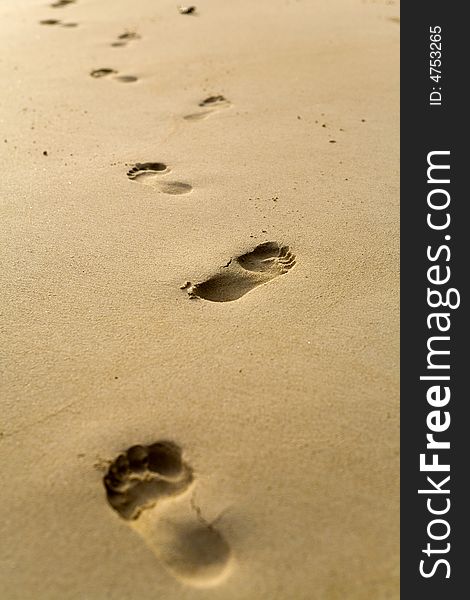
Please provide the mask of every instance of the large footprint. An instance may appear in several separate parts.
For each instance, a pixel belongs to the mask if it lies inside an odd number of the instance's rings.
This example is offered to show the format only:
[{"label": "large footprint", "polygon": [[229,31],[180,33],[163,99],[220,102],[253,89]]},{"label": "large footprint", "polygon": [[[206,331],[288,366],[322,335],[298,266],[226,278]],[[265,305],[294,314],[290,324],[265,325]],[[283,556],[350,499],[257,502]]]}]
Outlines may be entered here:
[{"label": "large footprint", "polygon": [[192,191],[192,186],[186,182],[160,180],[158,175],[165,174],[170,171],[169,167],[165,164],[161,162],[148,162],[146,163],[137,163],[127,172],[127,176],[130,180],[134,181],[155,187],[164,193],[172,195],[177,195],[186,194]]},{"label": "large footprint", "polygon": [[181,289],[186,289],[191,298],[200,298],[215,302],[224,302],[237,300],[253,289],[280,275],[287,273],[295,264],[295,255],[291,253],[288,246],[281,246],[276,242],[266,242],[259,245],[252,251],[230,260],[224,271],[217,274],[205,281],[194,285],[189,282]]},{"label": "large footprint", "polygon": [[192,470],[183,460],[181,450],[174,442],[160,441],[148,446],[136,445],[131,447],[112,462],[103,480],[109,504],[142,538],[169,572],[182,582],[197,587],[210,587],[218,584],[228,575],[232,559],[230,548],[223,536],[209,523],[204,520],[199,509],[188,497],[194,478]]}]

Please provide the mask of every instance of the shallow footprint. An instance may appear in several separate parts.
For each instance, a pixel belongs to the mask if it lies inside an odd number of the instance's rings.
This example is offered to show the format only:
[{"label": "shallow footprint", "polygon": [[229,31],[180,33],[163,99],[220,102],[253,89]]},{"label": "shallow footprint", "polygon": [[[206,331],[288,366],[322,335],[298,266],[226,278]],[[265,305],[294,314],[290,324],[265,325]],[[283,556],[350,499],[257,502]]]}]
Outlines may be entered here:
[{"label": "shallow footprint", "polygon": [[128,75],[118,75],[120,76],[116,76],[115,79],[121,82],[127,83],[134,82],[138,81],[138,78],[136,76]]},{"label": "shallow footprint", "polygon": [[79,26],[78,25],[78,23],[70,22],[63,23],[62,21],[55,19],[45,19],[38,22],[42,25],[59,25],[63,27],[70,28]]},{"label": "shallow footprint", "polygon": [[191,185],[187,183],[175,181],[162,182],[159,187],[162,192],[167,194],[174,195],[178,195],[190,193],[193,189]]},{"label": "shallow footprint", "polygon": [[126,45],[130,41],[140,39],[140,35],[136,32],[131,30],[126,30],[126,31],[118,36],[117,41],[111,43],[111,46],[116,47],[122,47]]},{"label": "shallow footprint", "polygon": [[203,282],[193,285],[189,283],[182,288],[188,291],[190,298],[200,298],[214,302],[224,302],[237,300],[255,288],[280,275],[286,274],[295,264],[295,255],[291,253],[288,246],[281,246],[276,242],[266,242],[259,245],[252,251],[232,259],[223,271]]},{"label": "shallow footprint", "polygon": [[183,461],[181,448],[171,441],[160,441],[147,446],[137,445],[131,447],[112,462],[103,480],[109,504],[142,538],[170,573],[183,582],[196,587],[210,587],[216,585],[228,575],[232,551],[221,533],[203,518],[200,509],[187,497],[194,479],[192,469]]},{"label": "shallow footprint", "polygon": [[204,119],[205,118],[214,112],[219,109],[231,107],[231,103],[222,95],[214,95],[206,98],[200,102],[199,102],[198,106],[206,110],[204,110],[190,114],[184,116],[184,119],[192,121]]},{"label": "shallow footprint", "polygon": [[90,75],[94,78],[101,78],[113,74],[117,76],[113,77],[118,81],[126,83],[135,82],[139,79],[135,76],[129,75],[118,75],[116,70],[109,68],[101,68],[90,71]]}]

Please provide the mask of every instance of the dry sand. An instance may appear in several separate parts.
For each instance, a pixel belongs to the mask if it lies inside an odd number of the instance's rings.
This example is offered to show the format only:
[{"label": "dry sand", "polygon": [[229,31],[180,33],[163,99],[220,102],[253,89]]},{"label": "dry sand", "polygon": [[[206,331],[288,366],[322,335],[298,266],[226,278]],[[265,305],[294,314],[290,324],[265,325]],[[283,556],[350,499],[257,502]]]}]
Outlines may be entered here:
[{"label": "dry sand", "polygon": [[[0,597],[4,600],[377,600],[398,598],[398,197],[399,7],[394,1],[329,0],[197,0],[197,14],[182,15],[170,0],[82,0],[52,8],[46,0],[3,0],[0,4],[2,170],[2,375],[1,426],[2,496]],[[102,479],[111,462],[133,444],[148,444],[170,439],[175,453],[160,460],[161,472],[173,461],[173,474],[126,475],[139,518],[125,518],[108,503]],[[150,172],[144,163],[161,163]]]}]

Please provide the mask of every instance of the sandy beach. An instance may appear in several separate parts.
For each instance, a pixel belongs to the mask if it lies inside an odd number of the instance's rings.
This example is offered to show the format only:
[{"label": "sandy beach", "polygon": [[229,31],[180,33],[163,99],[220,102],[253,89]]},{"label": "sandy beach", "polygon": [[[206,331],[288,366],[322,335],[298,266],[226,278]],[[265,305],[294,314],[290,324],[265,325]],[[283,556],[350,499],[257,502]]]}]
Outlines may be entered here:
[{"label": "sandy beach", "polygon": [[195,11],[182,11],[170,0],[3,0],[0,4],[2,102],[0,108],[2,270],[0,278],[2,323],[0,452],[3,468],[0,568],[0,597],[4,600],[392,600],[399,598],[399,370],[399,5],[392,0],[224,0],[198,0]]}]

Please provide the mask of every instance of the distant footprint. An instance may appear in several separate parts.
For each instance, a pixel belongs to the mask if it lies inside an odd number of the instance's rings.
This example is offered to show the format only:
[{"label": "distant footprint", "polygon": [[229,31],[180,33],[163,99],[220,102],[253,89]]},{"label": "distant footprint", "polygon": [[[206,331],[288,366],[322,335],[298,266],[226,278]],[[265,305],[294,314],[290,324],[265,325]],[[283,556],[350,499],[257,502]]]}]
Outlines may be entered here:
[{"label": "distant footprint", "polygon": [[127,173],[127,177],[132,180],[157,188],[164,193],[174,195],[186,194],[192,191],[192,186],[187,183],[176,181],[172,181],[160,180],[158,176],[162,174],[167,174],[170,170],[165,163],[157,162],[148,162],[146,163],[136,163]]},{"label": "distant footprint", "polygon": [[170,573],[184,583],[198,587],[210,587],[218,584],[228,575],[231,558],[231,550],[223,536],[209,523],[202,518],[201,511],[187,496],[195,479],[191,467],[183,461],[181,448],[171,441],[159,441],[148,446],[136,445],[131,447],[112,462],[103,480],[109,505],[138,533]]},{"label": "distant footprint", "polygon": [[276,242],[266,242],[256,246],[254,250],[230,260],[224,270],[205,281],[194,285],[189,282],[181,289],[186,289],[191,298],[200,298],[214,302],[225,302],[237,300],[255,288],[280,275],[286,274],[295,264],[295,255],[291,253],[288,246],[281,246]]},{"label": "distant footprint", "polygon": [[55,19],[45,19],[38,22],[42,25],[58,25],[64,27],[70,28],[75,27],[79,24],[71,22],[63,23],[62,21]]},{"label": "distant footprint", "polygon": [[115,77],[115,79],[121,82],[127,83],[134,82],[138,81],[138,78],[136,76],[128,75],[119,75]]},{"label": "distant footprint", "polygon": [[109,68],[103,68],[99,69],[91,70],[90,75],[94,78],[99,78],[104,77],[117,72],[113,69]]},{"label": "distant footprint", "polygon": [[94,78],[100,78],[105,77],[114,74],[116,76],[113,78],[121,82],[127,83],[131,82],[135,82],[139,79],[135,76],[131,75],[117,75],[117,71],[113,69],[109,68],[102,68],[98,69],[95,69],[90,72],[90,76]]},{"label": "distant footprint", "polygon": [[49,5],[54,8],[59,8],[64,7],[70,4],[75,3],[76,0],[55,0],[54,2]]},{"label": "distant footprint", "polygon": [[138,39],[140,39],[140,35],[139,35],[134,31],[126,30],[126,31],[118,36],[117,41],[111,43],[111,46],[116,47],[122,47],[128,44],[127,43],[127,42]]},{"label": "distant footprint", "polygon": [[222,95],[216,95],[207,97],[197,105],[204,110],[184,116],[184,119],[192,121],[204,119],[212,113],[219,109],[231,107],[231,103]]}]

